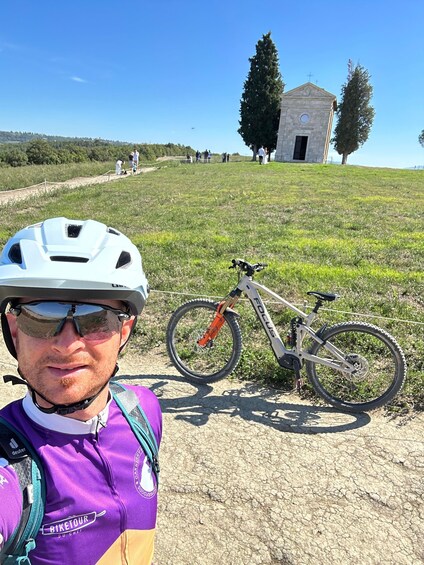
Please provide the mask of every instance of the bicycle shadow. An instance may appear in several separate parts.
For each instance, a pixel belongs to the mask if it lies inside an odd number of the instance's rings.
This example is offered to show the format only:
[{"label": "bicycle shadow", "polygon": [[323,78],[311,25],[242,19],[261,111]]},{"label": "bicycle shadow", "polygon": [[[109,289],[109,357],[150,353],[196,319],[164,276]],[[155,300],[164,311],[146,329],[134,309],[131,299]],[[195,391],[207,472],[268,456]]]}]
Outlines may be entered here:
[{"label": "bicycle shadow", "polygon": [[226,414],[232,417],[239,417],[249,422],[255,422],[285,432],[308,434],[337,433],[360,428],[367,425],[372,420],[367,413],[352,414],[342,413],[331,407],[305,404],[293,402],[293,395],[275,390],[253,383],[233,383],[227,380],[209,385],[188,383],[176,375],[143,375],[122,375],[113,380],[131,383],[135,380],[151,389],[159,399],[163,413],[174,415],[176,419],[185,421],[196,426],[202,426],[207,424],[211,415]]}]

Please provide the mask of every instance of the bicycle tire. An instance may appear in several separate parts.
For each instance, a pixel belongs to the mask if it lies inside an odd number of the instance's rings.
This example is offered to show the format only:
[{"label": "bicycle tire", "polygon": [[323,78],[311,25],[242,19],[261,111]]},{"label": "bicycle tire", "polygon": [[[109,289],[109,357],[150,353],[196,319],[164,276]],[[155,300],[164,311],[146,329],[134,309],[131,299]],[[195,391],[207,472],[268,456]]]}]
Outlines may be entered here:
[{"label": "bicycle tire", "polygon": [[[327,329],[321,337],[324,342],[329,342],[343,351],[359,366],[356,374],[348,375],[340,371],[312,361],[306,361],[306,369],[307,375],[315,391],[329,404],[343,411],[356,413],[370,411],[383,406],[393,399],[401,389],[406,377],[406,361],[402,350],[394,338],[384,330],[371,324],[359,322],[348,322],[335,325]],[[324,345],[314,342],[308,353],[319,355],[321,349],[329,359],[331,355]]]},{"label": "bicycle tire", "polygon": [[242,350],[242,337],[240,328],[234,313],[224,312],[225,322],[215,339],[208,343],[207,347],[200,347],[197,342],[209,326],[216,314],[217,303],[203,298],[189,301],[178,308],[172,315],[169,321],[166,333],[166,341],[167,351],[171,361],[178,371],[190,381],[196,383],[211,383],[227,377],[235,368],[239,362]]}]

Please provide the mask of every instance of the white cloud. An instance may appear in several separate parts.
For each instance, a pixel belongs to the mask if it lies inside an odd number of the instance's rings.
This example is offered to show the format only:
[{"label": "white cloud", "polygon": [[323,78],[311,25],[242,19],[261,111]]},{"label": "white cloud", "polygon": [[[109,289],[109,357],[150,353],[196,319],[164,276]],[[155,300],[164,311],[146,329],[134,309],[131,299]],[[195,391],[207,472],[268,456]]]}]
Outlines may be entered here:
[{"label": "white cloud", "polygon": [[86,80],[81,78],[81,77],[76,76],[72,76],[71,78],[70,76],[70,79],[76,82],[82,83],[86,83],[87,82]]}]

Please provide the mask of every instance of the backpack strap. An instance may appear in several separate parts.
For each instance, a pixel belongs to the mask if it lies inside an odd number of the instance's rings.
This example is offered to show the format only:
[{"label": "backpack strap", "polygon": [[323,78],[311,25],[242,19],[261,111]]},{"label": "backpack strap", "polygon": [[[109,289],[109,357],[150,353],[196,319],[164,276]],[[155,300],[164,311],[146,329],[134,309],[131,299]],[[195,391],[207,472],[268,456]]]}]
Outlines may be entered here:
[{"label": "backpack strap", "polygon": [[0,451],[5,457],[13,468],[18,478],[23,498],[23,509],[20,522],[10,538],[6,542],[0,553],[0,563],[7,565],[14,563],[18,563],[22,565],[30,564],[28,553],[36,547],[35,539],[40,528],[44,513],[45,489],[45,479],[41,461],[26,438],[10,423],[0,417]]},{"label": "backpack strap", "polygon": [[155,436],[148,419],[140,405],[139,400],[134,391],[127,388],[120,383],[113,382],[109,384],[113,397],[129,424],[133,432],[137,438],[151,465],[157,481],[159,483],[159,474],[160,470],[158,456],[158,445]]}]

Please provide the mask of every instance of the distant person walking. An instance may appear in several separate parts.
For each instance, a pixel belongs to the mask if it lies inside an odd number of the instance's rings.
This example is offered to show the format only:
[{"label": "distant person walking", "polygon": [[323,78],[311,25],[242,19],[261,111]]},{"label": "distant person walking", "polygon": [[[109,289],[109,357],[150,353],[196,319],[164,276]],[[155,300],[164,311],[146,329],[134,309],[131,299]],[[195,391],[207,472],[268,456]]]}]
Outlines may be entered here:
[{"label": "distant person walking", "polygon": [[115,169],[116,175],[121,175],[122,173],[122,166],[123,162],[119,157],[118,160],[117,159]]},{"label": "distant person walking", "polygon": [[265,151],[263,146],[261,144],[261,146],[258,151],[259,163],[261,165],[263,164],[265,155]]},{"label": "distant person walking", "polygon": [[133,167],[133,162],[134,154],[132,151],[129,155],[128,159],[129,163],[129,167],[132,171]]},{"label": "distant person walking", "polygon": [[196,163],[199,162],[200,162],[201,158],[201,154],[199,150],[197,150],[196,153]]},{"label": "distant person walking", "polygon": [[138,148],[134,148],[133,157],[133,171],[136,172],[138,168],[139,162],[139,153],[137,149]]}]

